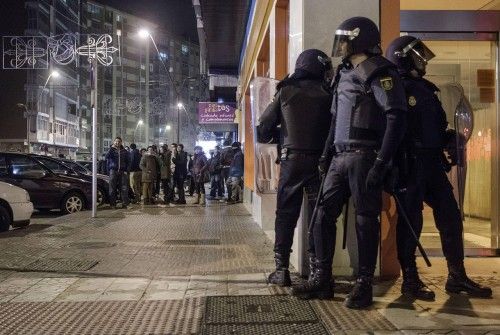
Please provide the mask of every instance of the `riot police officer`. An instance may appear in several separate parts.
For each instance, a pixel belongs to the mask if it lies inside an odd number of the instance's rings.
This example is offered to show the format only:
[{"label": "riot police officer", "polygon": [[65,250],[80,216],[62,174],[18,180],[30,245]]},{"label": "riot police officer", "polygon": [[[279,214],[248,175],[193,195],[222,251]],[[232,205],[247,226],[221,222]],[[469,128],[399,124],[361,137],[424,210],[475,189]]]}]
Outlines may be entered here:
[{"label": "riot police officer", "polygon": [[[406,157],[411,158],[403,165],[409,167],[405,173],[404,188],[399,188],[398,192],[414,231],[420,236],[423,222],[422,213],[424,201],[432,208],[436,225],[439,230],[443,252],[446,258],[449,272],[445,289],[452,293],[465,292],[472,296],[489,297],[492,293],[491,289],[477,284],[467,277],[464,266],[463,224],[457,202],[454,197],[451,185],[446,175],[445,167],[448,163],[443,152],[449,141],[456,142],[455,134],[446,130],[447,126],[446,115],[436,94],[439,90],[434,84],[423,78],[426,72],[426,65],[435,55],[421,40],[411,36],[403,36],[394,40],[387,49],[385,56],[396,65],[403,81],[408,101],[408,127],[404,142]],[[402,293],[418,299],[433,300],[436,295],[419,279],[415,259],[416,242],[405,222],[397,222],[397,242],[398,256],[402,269],[403,276]]]},{"label": "riot police officer", "polygon": [[306,299],[331,297],[329,281],[331,276],[336,236],[336,220],[341,213],[343,205],[349,196],[353,196],[356,218],[355,227],[357,235],[359,266],[355,285],[345,301],[345,305],[350,308],[363,308],[372,304],[372,282],[377,258],[380,224],[378,220],[382,204],[382,183],[391,161],[404,133],[405,123],[406,104],[403,86],[394,65],[382,56],[380,45],[380,33],[375,23],[364,17],[353,17],[343,22],[336,30],[332,56],[342,56],[343,61],[335,79],[332,108],[332,121],[328,137],[320,162],[320,170],[326,171],[324,185],[313,230],[315,249],[317,260],[317,271],[314,280],[293,288],[292,294]]},{"label": "riot police officer", "polygon": [[[291,282],[288,267],[294,232],[300,212],[304,188],[307,193],[310,207],[309,213],[312,213],[320,182],[317,167],[328,132],[331,116],[329,112],[331,104],[332,96],[326,78],[331,69],[331,63],[329,57],[322,51],[315,49],[309,49],[302,52],[297,59],[294,73],[278,83],[275,97],[260,118],[257,130],[257,138],[260,143],[270,143],[274,138],[280,142],[280,176],[278,186],[275,226],[275,244],[274,249],[275,255],[276,271],[269,275],[269,282],[283,286],[290,286]],[[314,259],[314,250],[310,244],[310,258]]]}]

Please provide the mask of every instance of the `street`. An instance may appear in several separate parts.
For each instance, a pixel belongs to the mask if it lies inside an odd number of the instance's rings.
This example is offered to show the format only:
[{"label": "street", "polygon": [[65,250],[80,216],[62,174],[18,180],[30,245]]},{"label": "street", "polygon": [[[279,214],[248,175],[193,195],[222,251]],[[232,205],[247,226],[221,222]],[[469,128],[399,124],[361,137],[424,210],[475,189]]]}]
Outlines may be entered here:
[{"label": "street", "polygon": [[351,286],[351,278],[336,278],[336,297],[330,301],[302,302],[289,296],[289,290],[269,285],[265,279],[274,267],[272,243],[254,221],[243,205],[211,203],[208,207],[188,206],[137,206],[129,210],[101,210],[97,219],[90,219],[89,211],[61,217],[58,213],[35,214],[32,225],[23,230],[13,230],[0,236],[0,334],[228,334],[233,333],[300,334],[356,333],[370,330],[388,333],[428,333],[459,329],[465,334],[497,334],[500,327],[500,289],[497,278],[498,259],[466,259],[472,278],[494,287],[494,298],[486,300],[447,295],[444,291],[444,260],[433,257],[433,268],[427,269],[420,263],[424,279],[438,294],[435,302],[414,302],[406,300],[399,295],[400,281],[382,281],[375,286],[376,305],[368,310],[350,310],[343,306],[343,299]]}]

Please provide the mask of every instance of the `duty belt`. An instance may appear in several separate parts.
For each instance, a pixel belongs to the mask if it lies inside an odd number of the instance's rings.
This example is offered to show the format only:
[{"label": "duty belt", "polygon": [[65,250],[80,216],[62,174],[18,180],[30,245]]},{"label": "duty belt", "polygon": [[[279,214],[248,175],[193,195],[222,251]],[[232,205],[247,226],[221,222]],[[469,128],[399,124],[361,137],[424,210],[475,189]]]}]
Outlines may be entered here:
[{"label": "duty belt", "polygon": [[376,151],[378,148],[371,146],[366,146],[355,144],[351,144],[349,145],[335,145],[335,149],[337,153],[348,152],[361,152]]},{"label": "duty belt", "polygon": [[282,148],[280,154],[280,159],[283,161],[288,159],[303,158],[314,156],[318,156],[318,158],[321,154],[321,151],[299,150],[287,148]]}]

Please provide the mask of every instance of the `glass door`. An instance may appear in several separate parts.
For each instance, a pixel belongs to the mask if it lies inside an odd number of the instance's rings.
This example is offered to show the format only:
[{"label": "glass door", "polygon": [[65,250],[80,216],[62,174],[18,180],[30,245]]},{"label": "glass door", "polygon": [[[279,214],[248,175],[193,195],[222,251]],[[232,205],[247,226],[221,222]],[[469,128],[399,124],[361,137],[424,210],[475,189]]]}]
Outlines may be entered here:
[{"label": "glass door", "polygon": [[[421,40],[437,55],[428,65],[426,78],[436,84],[441,89],[440,98],[447,115],[449,127],[454,129],[454,119],[455,109],[459,101],[460,85],[472,107],[474,116],[474,126],[472,135],[467,145],[466,167],[463,171],[466,180],[463,188],[464,240],[467,255],[489,255],[493,249],[498,248],[498,219],[496,215],[499,200],[495,191],[498,172],[497,160],[498,156],[498,149],[495,145],[498,140],[497,128],[498,122],[498,100],[497,92],[498,78],[497,61],[498,45],[497,41],[484,40],[480,41],[462,40],[446,40],[426,39],[422,35]],[[422,243],[433,254],[441,254],[441,246],[431,209],[425,205],[424,212],[424,226],[422,234]],[[454,167],[448,176],[454,188],[455,198],[459,200],[458,191],[459,187],[457,167]]]}]

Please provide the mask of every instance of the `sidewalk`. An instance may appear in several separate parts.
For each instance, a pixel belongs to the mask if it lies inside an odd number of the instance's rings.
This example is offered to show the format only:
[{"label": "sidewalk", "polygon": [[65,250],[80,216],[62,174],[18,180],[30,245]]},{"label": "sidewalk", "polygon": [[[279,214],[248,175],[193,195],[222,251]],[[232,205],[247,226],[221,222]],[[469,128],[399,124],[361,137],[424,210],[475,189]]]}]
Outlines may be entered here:
[{"label": "sidewalk", "polygon": [[446,274],[444,260],[432,257],[432,269],[420,264],[424,280],[436,291],[436,302],[413,302],[402,299],[399,293],[400,281],[378,282],[375,288],[376,304],[368,311],[352,311],[341,304],[352,283],[346,280],[337,280],[335,300],[306,302],[288,296],[288,290],[268,285],[265,278],[274,268],[272,243],[254,222],[242,204],[229,206],[211,201],[208,207],[184,206],[135,207],[130,210],[102,210],[97,219],[90,219],[88,212],[56,218],[50,221],[0,235],[0,334],[336,334],[373,332],[383,334],[500,334],[500,283],[497,278],[500,265],[499,258],[466,259],[470,276],[494,288],[494,299],[484,300],[446,294],[443,289]]}]

